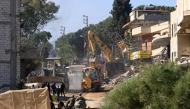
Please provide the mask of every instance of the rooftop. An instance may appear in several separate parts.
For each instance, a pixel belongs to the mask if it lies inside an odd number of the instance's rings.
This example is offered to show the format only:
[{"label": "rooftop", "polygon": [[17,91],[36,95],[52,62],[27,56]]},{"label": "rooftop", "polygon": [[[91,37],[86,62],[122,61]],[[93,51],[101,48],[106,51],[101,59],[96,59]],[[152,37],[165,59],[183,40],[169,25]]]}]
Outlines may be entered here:
[{"label": "rooftop", "polygon": [[145,12],[166,12],[166,13],[170,11],[160,10],[135,10],[133,11]]}]

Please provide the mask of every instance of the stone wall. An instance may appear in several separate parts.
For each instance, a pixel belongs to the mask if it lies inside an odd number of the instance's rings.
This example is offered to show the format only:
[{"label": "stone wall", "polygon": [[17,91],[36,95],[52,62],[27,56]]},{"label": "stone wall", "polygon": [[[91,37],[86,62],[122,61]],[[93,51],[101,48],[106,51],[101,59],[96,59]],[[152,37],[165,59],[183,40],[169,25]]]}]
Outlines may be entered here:
[{"label": "stone wall", "polygon": [[[11,26],[12,26],[11,19],[11,3],[14,1],[12,0],[0,0],[0,93],[4,92],[11,89],[11,74],[13,74],[14,73],[16,77],[16,81],[12,82],[13,83],[18,82],[20,77],[20,57],[18,52],[16,58],[16,71],[12,72],[11,71],[11,61],[14,59],[11,59],[11,55],[13,51],[12,50],[11,44],[13,39],[11,39],[11,33],[12,35]],[[19,10],[20,8],[20,0],[16,0],[16,16],[13,17],[16,19],[16,32],[14,33],[16,37],[15,36],[16,43],[15,45],[16,49],[14,52],[20,51],[20,14]],[[15,87],[14,85],[13,87]]]}]

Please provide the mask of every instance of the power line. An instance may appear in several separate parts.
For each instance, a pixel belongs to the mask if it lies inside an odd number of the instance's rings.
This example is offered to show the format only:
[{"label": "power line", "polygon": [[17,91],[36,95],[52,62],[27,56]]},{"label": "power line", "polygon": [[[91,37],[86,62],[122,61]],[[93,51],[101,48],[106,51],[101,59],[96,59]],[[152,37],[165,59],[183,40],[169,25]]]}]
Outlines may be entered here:
[{"label": "power line", "polygon": [[[70,27],[81,22],[83,19],[81,17],[80,19],[75,22],[76,23],[70,24],[68,24],[70,25],[66,27]],[[63,22],[57,22],[60,23],[65,23]]]},{"label": "power line", "polygon": [[74,30],[79,27],[82,27],[83,24],[79,25],[74,27],[74,28],[68,30],[70,31]]},{"label": "power line", "polygon": [[107,16],[109,17],[111,15],[105,15],[97,18],[93,18],[89,17],[91,19],[99,19],[103,18]]}]

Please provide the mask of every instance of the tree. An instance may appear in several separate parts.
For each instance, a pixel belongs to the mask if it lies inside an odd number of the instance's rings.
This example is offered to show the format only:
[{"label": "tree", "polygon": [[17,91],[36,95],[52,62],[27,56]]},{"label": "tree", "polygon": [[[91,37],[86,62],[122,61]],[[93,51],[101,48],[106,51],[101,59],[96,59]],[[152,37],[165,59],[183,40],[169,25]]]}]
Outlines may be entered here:
[{"label": "tree", "polygon": [[122,26],[127,23],[130,19],[129,20],[129,15],[132,10],[132,7],[130,3],[130,0],[114,0],[113,7],[113,9],[111,11],[112,16],[113,18],[112,17],[111,28],[110,27],[111,31],[116,32],[117,32],[122,35],[123,33],[124,35],[124,30],[122,30]]},{"label": "tree", "polygon": [[[108,17],[108,18],[102,21],[97,24],[91,24],[87,27],[85,27],[81,29],[80,28],[77,32],[71,33],[64,35],[56,41],[56,48],[62,49],[61,50],[61,52],[59,52],[59,56],[60,56],[71,55],[70,52],[65,52],[63,48],[67,45],[72,47],[72,51],[74,51],[74,55],[71,56],[75,56],[73,58],[76,56],[79,58],[83,58],[84,56],[84,49],[86,55],[89,55],[91,50],[88,46],[87,49],[84,48],[84,37],[88,45],[88,39],[87,34],[89,30],[92,30],[94,34],[95,35],[97,36],[111,49],[114,44],[113,45],[113,40],[112,38],[113,32],[110,31],[110,26],[112,19],[112,17]],[[96,48],[95,54],[98,55],[102,52],[101,51],[97,45]],[[69,59],[71,59],[70,57]],[[68,58],[67,59],[68,61]]]},{"label": "tree", "polygon": [[104,99],[102,109],[108,109],[112,108],[117,109],[149,109],[147,108],[154,109],[180,109],[178,108],[186,109],[190,108],[189,102],[190,92],[189,79],[190,81],[190,72],[183,69],[182,67],[170,62],[170,63],[163,64],[157,65],[145,65],[139,74],[139,75],[126,80],[118,85],[112,90],[110,92]]},{"label": "tree", "polygon": [[24,22],[24,32],[23,36],[28,37],[29,37],[35,33],[40,32],[38,31],[44,27],[44,25],[45,25],[49,22],[53,20],[57,19],[55,15],[55,13],[57,13],[59,9],[59,6],[56,6],[54,2],[50,1],[49,2],[44,4],[43,6],[42,1],[43,0],[21,0],[22,5],[23,3],[24,9],[25,7],[24,13],[21,17],[22,21],[23,24]]},{"label": "tree", "polygon": [[70,44],[69,40],[73,39],[74,37],[74,33],[69,33],[69,34],[61,36],[62,37],[58,38],[55,44],[56,52],[58,56],[62,57],[63,64],[68,65],[70,64],[73,59],[76,55],[76,48],[72,45]]},{"label": "tree", "polygon": [[50,32],[44,31],[37,33],[33,35],[28,38],[22,37],[21,40],[22,38],[22,42],[20,42],[24,45],[20,46],[23,48],[21,48],[22,50],[33,49],[37,49],[38,53],[43,58],[47,58],[49,54],[50,50],[54,49],[53,48],[53,45],[47,41],[52,37],[52,36]]},{"label": "tree", "polygon": [[53,45],[49,42],[44,42],[40,43],[38,50],[39,53],[42,59],[44,58],[48,58],[49,56],[50,51],[53,50]]},{"label": "tree", "polygon": [[[165,10],[170,12],[175,11],[175,7],[171,6],[165,6],[157,5],[159,6],[155,6],[155,10]],[[144,6],[146,5],[139,5],[141,6],[137,6],[134,10],[144,10]]]}]

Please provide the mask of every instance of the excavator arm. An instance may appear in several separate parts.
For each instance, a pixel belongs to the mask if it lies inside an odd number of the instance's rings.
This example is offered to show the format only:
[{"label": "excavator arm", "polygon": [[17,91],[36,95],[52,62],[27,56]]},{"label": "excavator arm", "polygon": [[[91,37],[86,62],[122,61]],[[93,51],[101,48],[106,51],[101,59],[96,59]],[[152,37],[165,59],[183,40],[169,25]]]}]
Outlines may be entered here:
[{"label": "excavator arm", "polygon": [[92,54],[94,57],[95,53],[95,40],[92,38],[91,37],[88,33],[88,39],[89,47],[90,47],[92,51]]},{"label": "excavator arm", "polygon": [[103,51],[106,57],[107,62],[111,62],[115,61],[115,57],[114,59],[113,55],[111,51],[107,46],[108,45],[106,45],[102,42],[98,36],[95,36],[91,30],[89,30],[88,33],[88,38],[89,44],[91,48],[93,56],[94,54],[95,56],[95,43],[101,50],[102,51]]}]

